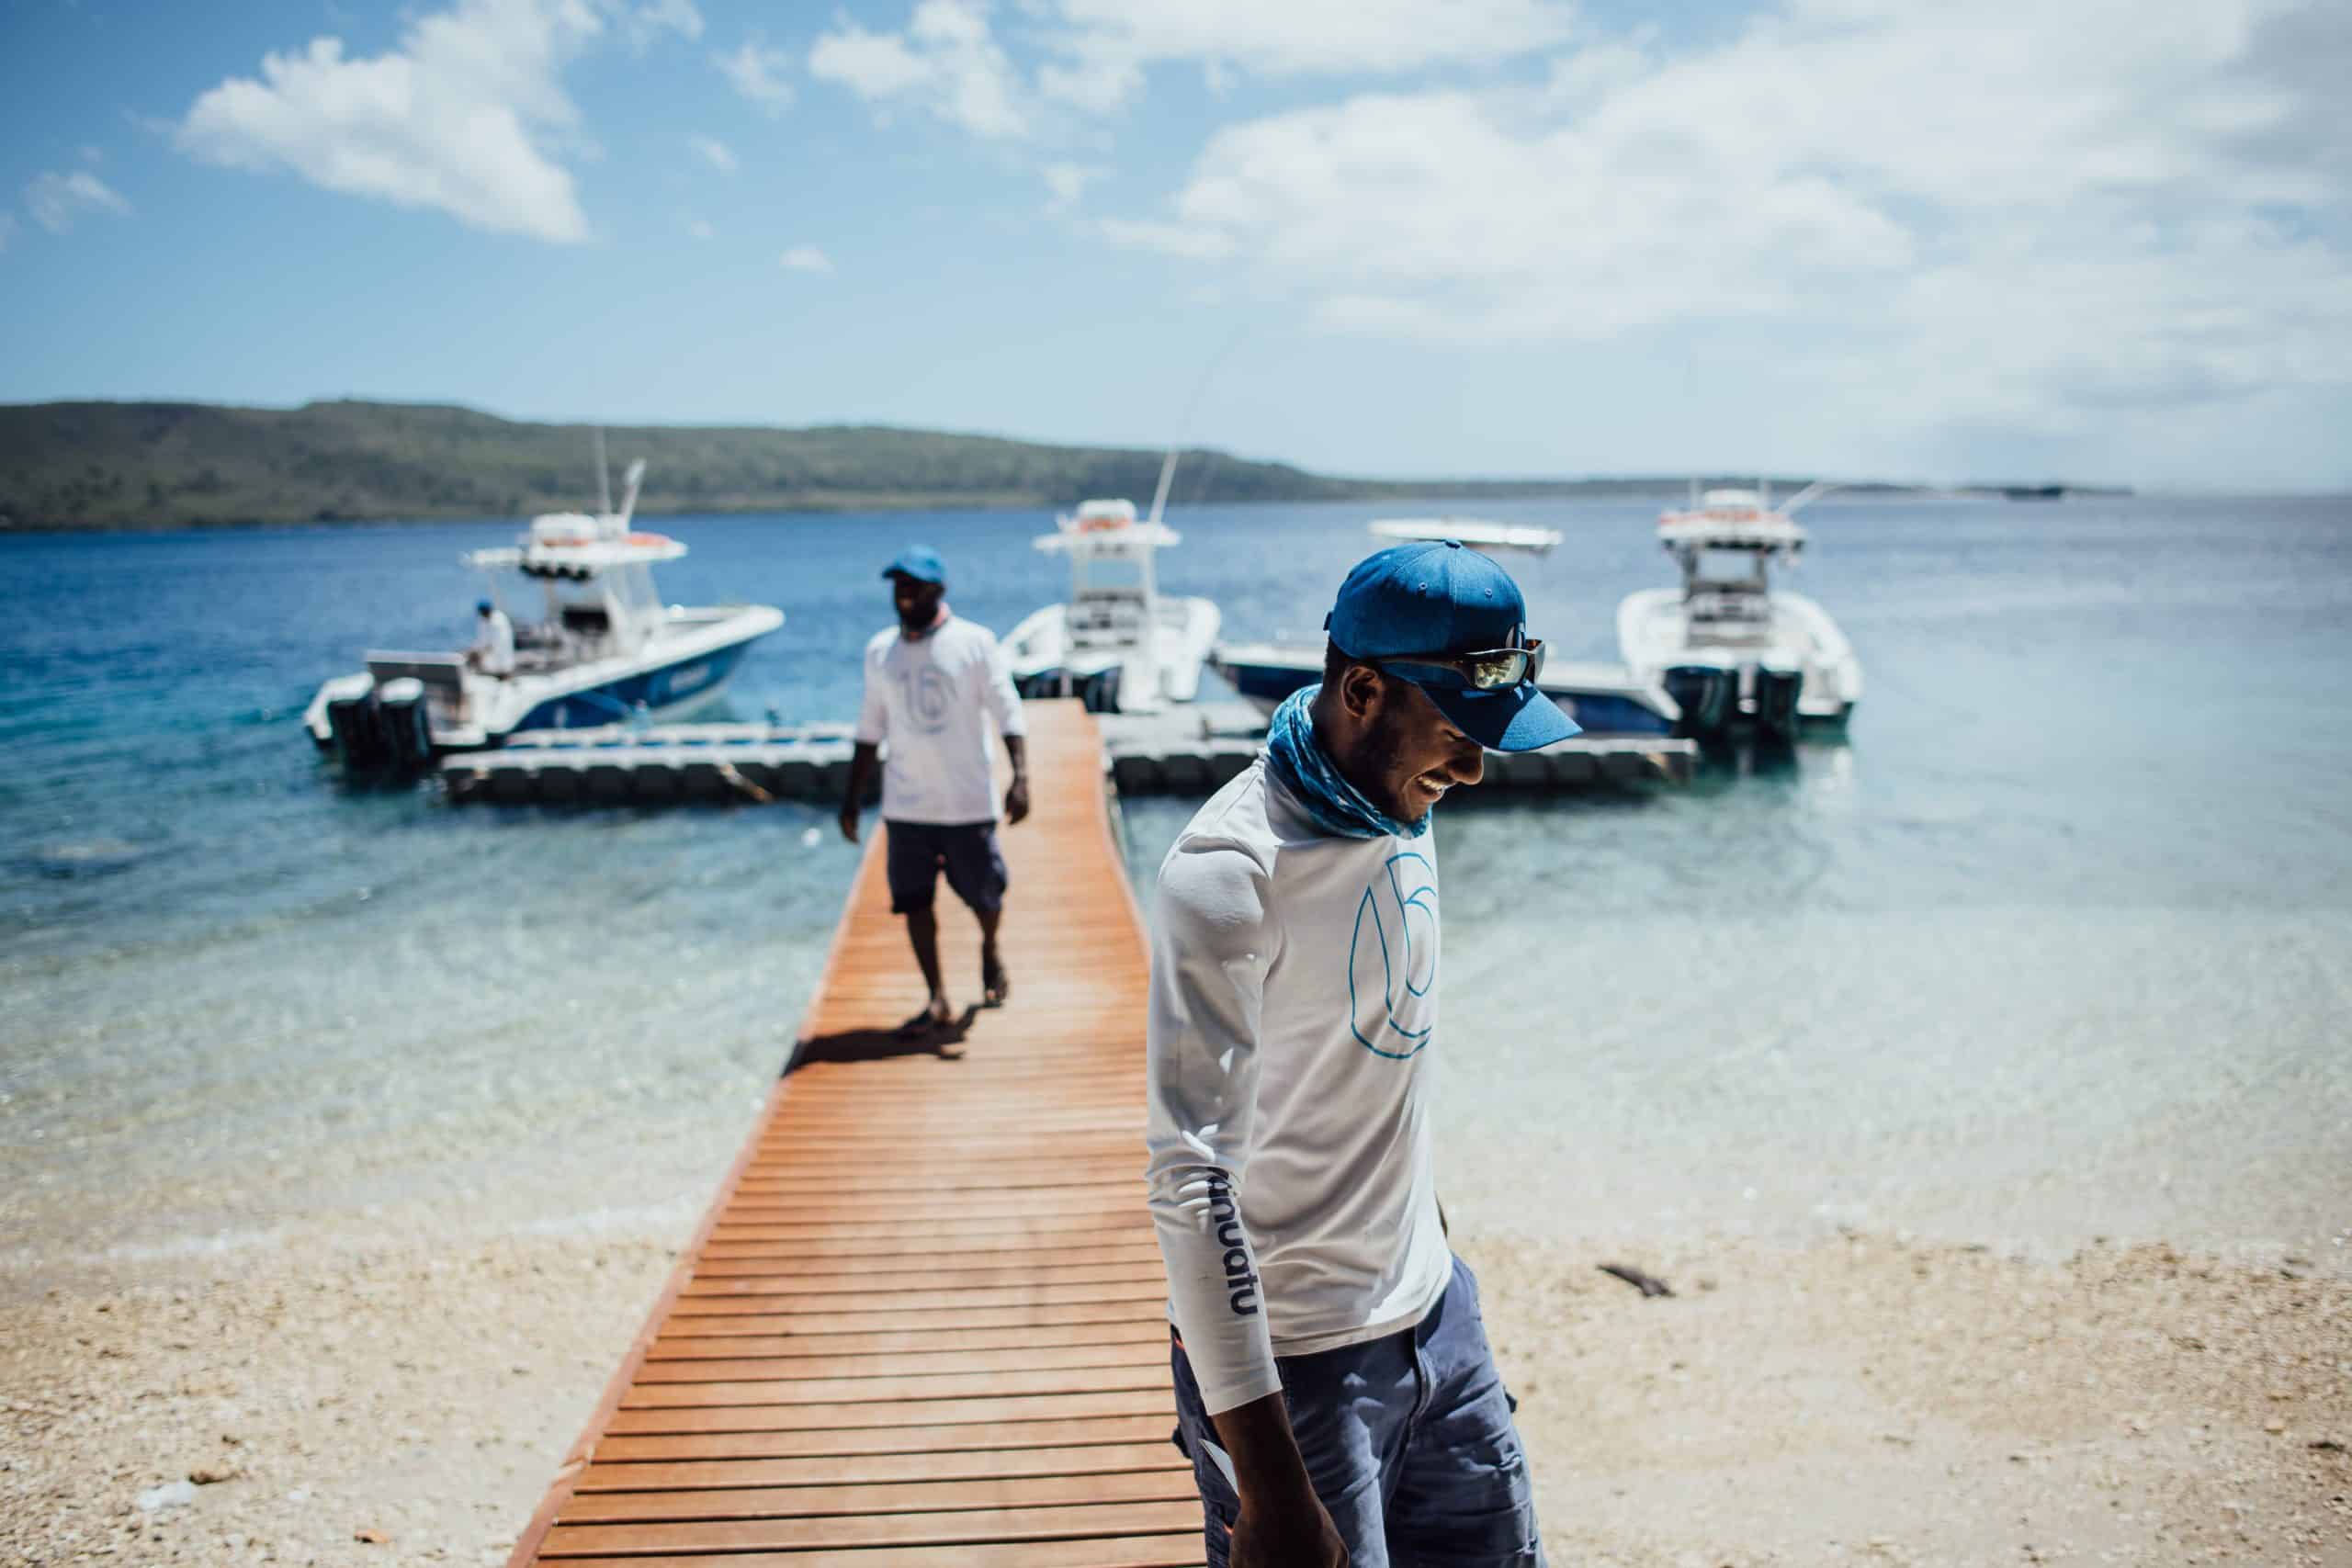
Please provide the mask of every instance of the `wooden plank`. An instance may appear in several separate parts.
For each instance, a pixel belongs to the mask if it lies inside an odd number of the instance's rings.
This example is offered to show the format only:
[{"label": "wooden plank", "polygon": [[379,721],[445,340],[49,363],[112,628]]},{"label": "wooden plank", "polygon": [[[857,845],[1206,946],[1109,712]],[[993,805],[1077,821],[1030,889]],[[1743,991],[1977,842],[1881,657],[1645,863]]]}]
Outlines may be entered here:
[{"label": "wooden plank", "polygon": [[[707,1317],[695,1314],[671,1317],[662,1327],[664,1337],[682,1337],[795,1335],[826,1335],[908,1330],[944,1333],[962,1328],[1057,1328],[1063,1325],[1138,1321],[1135,1303],[1123,1300],[1059,1303],[1029,1303],[1005,1307],[970,1308],[944,1314],[939,1309],[868,1309],[852,1313],[834,1311],[758,1311],[751,1309]],[[1153,1298],[1154,1314],[1165,1332],[1164,1298]]]},{"label": "wooden plank", "polygon": [[624,1557],[577,1557],[565,1560],[578,1568],[1199,1568],[1204,1560],[1201,1525],[1196,1520],[1188,1531],[1058,1541],[960,1544],[938,1548],[898,1547],[884,1560],[874,1551],[855,1548],[705,1555],[645,1554]]},{"label": "wooden plank", "polygon": [[795,1519],[840,1515],[881,1515],[956,1510],[1030,1508],[1088,1503],[1198,1501],[1191,1472],[1161,1466],[1153,1470],[1069,1472],[961,1480],[900,1479],[881,1483],[663,1491],[611,1492],[580,1496],[565,1516],[565,1523],[644,1523],[694,1520]]},{"label": "wooden plank", "polygon": [[1035,1325],[1021,1325],[1000,1327],[935,1326],[916,1330],[850,1330],[830,1334],[760,1334],[687,1336],[666,1332],[654,1342],[646,1368],[670,1360],[747,1358],[803,1358],[846,1361],[865,1358],[930,1351],[946,1355],[1040,1349],[1046,1344],[1081,1352],[1091,1346],[1137,1345],[1165,1355],[1170,1346],[1170,1331],[1163,1320],[1140,1320],[1123,1312],[1106,1321],[1054,1325],[1050,1334],[1040,1334]]},{"label": "wooden plank", "polygon": [[1174,1429],[1173,1416],[1155,1411],[1115,1416],[1064,1418],[1009,1424],[985,1422],[716,1434],[608,1435],[596,1446],[594,1458],[599,1464],[695,1460],[775,1459],[876,1454],[962,1453],[1119,1442],[1168,1441]]},{"label": "wooden plank", "polygon": [[[1009,1006],[976,1014],[952,1050],[900,1052],[886,1034],[918,1004],[922,990],[869,839],[790,1066],[649,1321],[510,1561],[665,1568],[1190,1568],[1203,1560],[1202,1520],[1187,1462],[1173,1447],[1164,1277],[1143,1196],[1141,1025],[1148,964],[1103,801],[1099,734],[1074,703],[1030,704],[1033,820],[1001,835],[1015,889],[1002,936],[1016,990]],[[977,969],[977,929],[957,907],[943,902],[942,960],[951,976]]]},{"label": "wooden plank", "polygon": [[1160,1283],[1164,1279],[1158,1258],[1107,1261],[1050,1258],[898,1272],[814,1273],[799,1271],[789,1264],[774,1265],[757,1262],[733,1266],[760,1269],[755,1274],[699,1269],[685,1292],[688,1297],[729,1298],[745,1295],[825,1295],[861,1292],[876,1295],[911,1293],[929,1288],[941,1292],[1039,1283]]},{"label": "wooden plank", "polygon": [[580,1479],[579,1492],[686,1491],[743,1487],[876,1484],[893,1482],[943,1482],[1177,1469],[1189,1473],[1189,1464],[1170,1441],[1011,1450],[829,1456],[802,1459],[674,1461],[592,1464]]},{"label": "wooden plank", "polygon": [[637,1382],[623,1402],[623,1410],[707,1408],[828,1404],[861,1401],[925,1401],[1033,1393],[1057,1394],[1074,1387],[1099,1392],[1122,1389],[1158,1390],[1170,1380],[1165,1365],[1130,1362],[1125,1365],[1092,1369],[1079,1378],[1059,1368],[978,1370],[908,1374],[885,1373],[830,1378],[767,1379],[722,1382]]},{"label": "wooden plank", "polygon": [[819,1547],[895,1547],[1094,1539],[1109,1534],[1200,1529],[1203,1513],[1197,1498],[1191,1501],[878,1515],[816,1519],[700,1521],[691,1524],[559,1525],[549,1532],[543,1554],[548,1561],[583,1555],[647,1552],[788,1551]]},{"label": "wooden plank", "polygon": [[994,1421],[1061,1420],[1086,1416],[1166,1414],[1173,1421],[1173,1391],[1157,1384],[1149,1389],[895,1402],[855,1401],[808,1405],[753,1405],[681,1409],[620,1409],[610,1416],[605,1429],[613,1435],[698,1434]]},{"label": "wooden plank", "polygon": [[1165,1372],[1170,1358],[1166,1339],[1129,1343],[1029,1345],[1001,1348],[926,1349],[892,1355],[649,1359],[638,1372],[637,1385],[839,1378],[847,1379],[943,1373],[1154,1366]]}]

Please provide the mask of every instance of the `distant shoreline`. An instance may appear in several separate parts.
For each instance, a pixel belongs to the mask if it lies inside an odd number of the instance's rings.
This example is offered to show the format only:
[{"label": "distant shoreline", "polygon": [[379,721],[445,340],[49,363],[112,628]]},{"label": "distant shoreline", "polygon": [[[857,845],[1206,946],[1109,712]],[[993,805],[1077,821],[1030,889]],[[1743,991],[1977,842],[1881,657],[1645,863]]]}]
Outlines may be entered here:
[{"label": "distant shoreline", "polygon": [[[593,427],[515,422],[463,407],[336,400],[282,410],[193,403],[88,401],[0,405],[0,533],[159,532],[514,518],[594,502]],[[610,426],[604,433],[614,469],[641,455],[650,464],[640,515],[809,514],[943,509],[1048,511],[1092,495],[1150,496],[1164,455],[1150,449],[1051,446],[993,436],[880,426],[751,427]],[[1683,494],[1690,478],[1678,475],[1498,479],[1451,478],[1382,479],[1329,476],[1209,449],[1184,451],[1172,499],[1182,506],[1264,502],[1656,498]],[[2127,496],[2129,490],[2049,481],[1944,487],[1858,479],[1840,491],[1882,498],[2057,499],[2066,495]],[[1792,493],[1811,475],[1770,478]],[[1702,479],[1702,483],[1752,483],[1750,477]]]}]

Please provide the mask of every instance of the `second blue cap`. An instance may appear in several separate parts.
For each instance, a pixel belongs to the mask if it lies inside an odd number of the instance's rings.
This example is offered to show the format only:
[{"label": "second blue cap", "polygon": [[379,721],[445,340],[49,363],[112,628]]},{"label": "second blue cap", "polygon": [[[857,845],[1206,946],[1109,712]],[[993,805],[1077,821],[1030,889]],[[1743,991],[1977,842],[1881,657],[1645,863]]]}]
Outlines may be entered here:
[{"label": "second blue cap", "polygon": [[928,546],[908,545],[881,573],[885,578],[902,575],[926,583],[940,583],[945,581],[944,564],[938,553]]}]

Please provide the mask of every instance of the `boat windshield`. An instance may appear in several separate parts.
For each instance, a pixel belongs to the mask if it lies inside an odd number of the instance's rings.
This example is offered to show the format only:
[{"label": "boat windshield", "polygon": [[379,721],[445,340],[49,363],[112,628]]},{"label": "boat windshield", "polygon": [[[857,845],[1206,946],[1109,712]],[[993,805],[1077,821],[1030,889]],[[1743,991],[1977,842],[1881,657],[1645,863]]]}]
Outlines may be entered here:
[{"label": "boat windshield", "polygon": [[1713,586],[1761,586],[1765,583],[1762,551],[1746,549],[1708,548],[1699,551],[1693,575],[1697,580]]}]

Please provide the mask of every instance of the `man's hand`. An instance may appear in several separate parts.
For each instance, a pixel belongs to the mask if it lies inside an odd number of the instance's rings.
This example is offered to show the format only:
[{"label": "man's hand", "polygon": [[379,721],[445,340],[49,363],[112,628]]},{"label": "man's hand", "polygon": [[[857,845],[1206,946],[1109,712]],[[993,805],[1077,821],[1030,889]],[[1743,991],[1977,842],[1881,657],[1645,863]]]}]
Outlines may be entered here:
[{"label": "man's hand", "polygon": [[1230,1568],[1347,1568],[1350,1553],[1327,1512],[1310,1489],[1299,1498],[1281,1506],[1254,1508],[1245,1500],[1228,1542]]},{"label": "man's hand", "polygon": [[1015,774],[1005,795],[1004,807],[1009,825],[1021,823],[1030,812],[1030,802],[1026,774]]},{"label": "man's hand", "polygon": [[844,802],[841,809],[838,819],[841,832],[849,842],[855,843],[859,841],[859,807],[854,798]]}]

